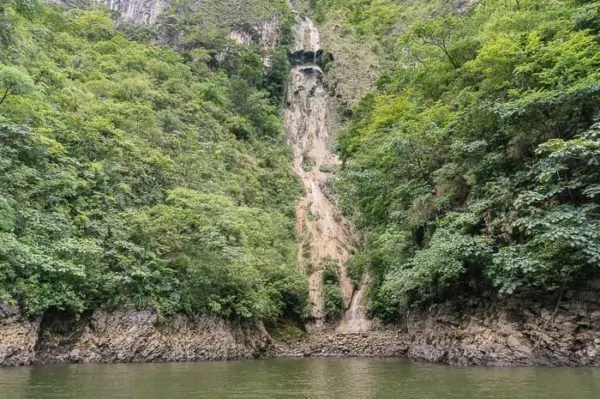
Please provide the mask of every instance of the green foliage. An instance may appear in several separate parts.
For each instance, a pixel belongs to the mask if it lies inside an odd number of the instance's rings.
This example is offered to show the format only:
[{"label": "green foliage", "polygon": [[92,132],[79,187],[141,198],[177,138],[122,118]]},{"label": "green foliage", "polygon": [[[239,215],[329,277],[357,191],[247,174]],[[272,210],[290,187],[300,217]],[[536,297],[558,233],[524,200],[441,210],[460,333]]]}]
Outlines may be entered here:
[{"label": "green foliage", "polygon": [[434,233],[429,242],[427,247],[419,251],[409,260],[393,266],[381,288],[381,294],[389,298],[393,301],[404,302],[412,302],[433,299],[444,298],[458,282],[472,271],[478,270],[489,263],[492,250],[489,243],[485,237],[462,234],[452,229],[438,228]]},{"label": "green foliage", "polygon": [[290,11],[288,4],[285,0],[252,0],[241,2],[234,0],[206,0],[200,3],[194,0],[174,0],[170,2],[170,9],[163,17],[169,18],[175,15],[179,18],[185,19],[196,25],[201,25],[206,31],[215,28],[230,28],[239,26],[244,24],[253,25],[261,23],[272,18],[283,21]]},{"label": "green foliage", "polygon": [[0,65],[0,104],[1,106],[10,95],[24,95],[33,90],[34,84],[32,79],[26,72],[19,68],[11,66]]},{"label": "green foliage", "polygon": [[553,139],[541,145],[536,153],[541,157],[533,169],[537,174],[538,186],[532,191],[521,192],[515,202],[515,209],[519,217],[514,220],[512,227],[525,237],[525,242],[502,248],[495,256],[493,265],[488,272],[491,280],[502,292],[511,293],[521,285],[540,286],[545,288],[556,289],[564,283],[585,275],[587,271],[600,266],[600,233],[596,216],[600,207],[596,200],[600,193],[598,183],[600,176],[597,165],[600,160],[600,127],[596,124],[589,130],[571,140]]},{"label": "green foliage", "polygon": [[328,257],[321,261],[320,267],[323,271],[323,284],[339,284],[339,266],[337,262]]},{"label": "green foliage", "polygon": [[[82,310],[105,306],[154,307],[163,313],[212,313],[233,318],[276,318],[282,315],[302,316],[307,302],[306,281],[295,272],[296,250],[293,229],[293,204],[300,187],[289,166],[291,155],[285,140],[278,109],[283,68],[280,61],[272,79],[265,79],[256,48],[240,48],[233,68],[214,64],[214,48],[199,44],[177,50],[152,45],[145,32],[136,43],[114,28],[112,20],[104,12],[45,6],[38,1],[2,3],[0,17],[11,24],[0,24],[0,214],[0,300],[19,304],[29,316],[39,314],[51,308]],[[213,32],[212,40],[226,43],[228,39]],[[139,34],[128,28],[127,35],[134,38]]]},{"label": "green foliage", "polygon": [[364,275],[366,270],[368,270],[368,264],[365,263],[369,260],[364,256],[364,253],[359,253],[349,259],[346,263],[346,267],[349,277],[352,281],[355,287],[358,287]]},{"label": "green foliage", "polygon": [[339,270],[339,264],[330,258],[326,258],[320,263],[319,268],[323,270],[323,291],[324,307],[323,311],[327,321],[332,322],[338,321],[343,316],[343,295],[339,285],[340,281]]},{"label": "green foliage", "polygon": [[326,283],[323,288],[324,302],[324,314],[327,321],[332,322],[338,321],[343,315],[343,295],[338,283]]},{"label": "green foliage", "polygon": [[370,93],[378,78],[382,73],[397,65],[397,53],[403,50],[398,40],[411,24],[423,21],[451,10],[455,11],[455,5],[467,6],[468,2],[460,2],[441,0],[418,1],[374,0],[295,0],[301,10],[311,15],[320,26],[320,31],[326,50],[334,55],[335,62],[331,63],[324,61],[327,70],[326,79],[331,86],[336,88],[336,96],[343,108],[354,108],[364,96]]},{"label": "green foliage", "polygon": [[[349,127],[339,136],[338,143],[344,167],[336,184],[341,195],[341,206],[366,233],[365,250],[353,261],[370,267],[372,312],[391,321],[411,305],[460,295],[509,294],[523,288],[548,292],[598,273],[600,240],[598,169],[600,77],[598,4],[536,0],[513,2],[488,0],[479,3],[466,15],[442,13],[434,20],[414,21],[397,40],[392,56],[396,69],[380,77],[376,91],[365,97],[355,109]],[[377,8],[373,1],[366,8]]]}]

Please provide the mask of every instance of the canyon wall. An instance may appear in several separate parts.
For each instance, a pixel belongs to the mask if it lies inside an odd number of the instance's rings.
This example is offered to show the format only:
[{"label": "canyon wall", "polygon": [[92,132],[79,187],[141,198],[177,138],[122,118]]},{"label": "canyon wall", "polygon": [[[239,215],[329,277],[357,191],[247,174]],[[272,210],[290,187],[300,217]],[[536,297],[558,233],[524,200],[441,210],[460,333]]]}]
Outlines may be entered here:
[{"label": "canyon wall", "polygon": [[[274,343],[260,322],[244,324],[207,316],[193,318],[182,315],[162,321],[152,310],[99,310],[79,316],[58,312],[51,312],[36,318],[23,317],[15,307],[0,304],[0,365],[9,366],[42,363],[113,362],[155,362],[302,356],[391,356],[458,365],[577,365],[600,366],[600,299],[597,294],[599,287],[591,286],[579,291],[566,292],[563,298],[526,296],[497,300],[471,299],[438,304],[408,315],[398,324],[384,326],[367,320],[362,290],[367,281],[355,287],[347,276],[345,265],[351,250],[351,227],[338,210],[328,188],[328,180],[339,161],[331,149],[330,97],[323,70],[318,65],[317,54],[322,50],[319,32],[310,20],[296,13],[295,41],[292,50],[299,60],[292,70],[286,101],[285,118],[290,144],[294,153],[293,167],[304,184],[304,192],[296,207],[296,230],[301,242],[297,266],[308,277],[310,289],[311,317],[321,326],[300,340]],[[345,315],[340,325],[328,326],[324,320],[323,275],[325,266],[333,264],[338,271]],[[127,19],[142,23],[153,23],[168,3],[164,0],[103,0],[109,7],[120,12]],[[249,43],[257,33],[262,48],[271,49],[280,33],[273,20],[262,27],[241,27],[230,31],[230,38],[240,43]]]}]

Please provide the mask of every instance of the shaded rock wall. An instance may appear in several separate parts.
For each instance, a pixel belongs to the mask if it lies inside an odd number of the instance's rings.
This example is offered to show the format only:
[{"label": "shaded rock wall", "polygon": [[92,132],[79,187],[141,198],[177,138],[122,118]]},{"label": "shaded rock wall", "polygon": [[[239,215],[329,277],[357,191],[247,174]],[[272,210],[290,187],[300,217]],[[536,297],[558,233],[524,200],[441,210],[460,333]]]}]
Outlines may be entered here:
[{"label": "shaded rock wall", "polygon": [[191,318],[181,315],[161,322],[154,311],[119,310],[111,313],[101,310],[79,317],[66,313],[47,313],[44,317],[31,320],[21,317],[15,308],[4,306],[0,308],[0,366],[9,366],[54,363],[77,363],[152,362],[216,360],[250,359],[261,356],[271,342],[261,323],[243,325],[209,316]]},{"label": "shaded rock wall", "polygon": [[22,318],[18,309],[12,306],[0,304],[0,366],[12,366],[32,364],[35,351],[41,319],[41,317],[33,320]]}]

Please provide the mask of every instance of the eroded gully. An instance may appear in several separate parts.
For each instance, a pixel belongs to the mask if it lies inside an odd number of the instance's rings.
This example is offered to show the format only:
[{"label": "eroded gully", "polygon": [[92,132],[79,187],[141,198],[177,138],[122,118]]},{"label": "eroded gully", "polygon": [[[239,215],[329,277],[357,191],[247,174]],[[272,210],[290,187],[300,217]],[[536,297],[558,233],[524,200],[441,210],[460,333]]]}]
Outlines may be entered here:
[{"label": "eroded gully", "polygon": [[[296,233],[301,241],[298,256],[298,269],[307,277],[309,285],[309,298],[311,310],[312,328],[322,328],[325,320],[324,273],[326,268],[332,268],[337,272],[340,287],[343,297],[344,316],[338,327],[338,331],[356,332],[369,329],[369,322],[365,315],[363,300],[364,282],[356,289],[348,274],[346,263],[349,257],[352,243],[351,226],[338,209],[329,187],[331,172],[339,163],[338,157],[331,152],[332,137],[330,127],[330,98],[324,84],[324,72],[315,62],[293,67],[289,82],[286,107],[284,117],[294,155],[293,167],[303,183],[304,192],[296,206]],[[302,51],[315,54],[322,49],[319,32],[311,20],[295,12],[296,24],[294,31],[294,52]]]}]

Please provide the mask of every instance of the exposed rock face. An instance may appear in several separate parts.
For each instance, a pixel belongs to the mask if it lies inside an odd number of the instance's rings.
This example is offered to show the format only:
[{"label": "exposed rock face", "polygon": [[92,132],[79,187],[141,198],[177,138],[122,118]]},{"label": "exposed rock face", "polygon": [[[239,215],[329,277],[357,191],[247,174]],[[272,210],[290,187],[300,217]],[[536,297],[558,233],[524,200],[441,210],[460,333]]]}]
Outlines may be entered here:
[{"label": "exposed rock face", "polygon": [[0,304],[0,366],[9,366],[28,365],[34,363],[34,352],[38,334],[41,318],[31,320],[21,317],[19,310],[16,307]]},{"label": "exposed rock face", "polygon": [[593,290],[576,294],[567,293],[554,314],[556,298],[534,301],[518,298],[495,301],[472,300],[431,306],[428,310],[410,315],[404,322],[393,326],[373,326],[370,331],[344,333],[334,329],[321,330],[300,341],[288,343],[273,342],[260,323],[244,325],[208,316],[193,318],[179,316],[161,323],[153,311],[98,311],[78,318],[62,313],[49,313],[43,318],[31,320],[21,317],[14,307],[0,305],[0,367],[44,363],[118,362],[149,362],[246,359],[261,357],[346,356],[404,357],[416,360],[457,365],[524,366],[540,365],[563,366],[600,366],[600,299]]},{"label": "exposed rock face", "polygon": [[[246,24],[236,27],[230,31],[228,37],[238,44],[249,46],[253,43],[257,45],[262,56],[264,67],[271,67],[270,56],[270,52],[280,45],[282,34],[282,28],[281,23],[278,18],[274,17],[259,24],[254,25]],[[227,55],[226,51],[218,56],[222,61]]]},{"label": "exposed rock face", "polygon": [[98,2],[102,2],[112,9],[120,12],[124,19],[133,21],[137,23],[150,24],[154,24],[156,21],[158,16],[167,8],[169,4],[168,0],[95,0]]},{"label": "exposed rock face", "polygon": [[21,318],[16,309],[3,306],[0,311],[0,366],[11,366],[44,363],[135,362],[154,362],[249,359],[261,356],[271,342],[261,323],[244,325],[208,316],[193,318],[180,315],[170,320],[160,323],[154,311],[127,311],[121,310],[110,313],[100,310],[79,318],[63,313],[49,313],[32,321]]},{"label": "exposed rock face", "polygon": [[307,276],[309,288],[309,300],[313,322],[310,327],[321,328],[326,315],[324,309],[324,272],[326,267],[332,267],[336,270],[343,299],[343,306],[345,313],[355,315],[357,320],[345,318],[345,329],[368,327],[368,322],[357,324],[356,322],[364,319],[358,309],[359,303],[353,300],[357,291],[347,272],[346,263],[349,257],[352,243],[351,226],[339,210],[335,201],[329,193],[328,181],[331,177],[331,170],[339,164],[338,158],[331,150],[332,137],[330,125],[330,98],[323,81],[324,72],[318,65],[322,60],[323,52],[318,31],[311,20],[295,12],[294,43],[290,58],[296,65],[291,70],[284,114],[284,119],[294,156],[293,167],[303,183],[304,192],[296,206],[296,234],[301,240],[298,256],[298,270]]},{"label": "exposed rock face", "polygon": [[68,6],[80,7],[88,5],[95,2],[104,4],[112,10],[119,12],[123,19],[137,23],[144,24],[154,24],[159,16],[169,5],[169,0],[43,0],[48,3],[64,4]]},{"label": "exposed rock face", "polygon": [[460,305],[447,303],[430,307],[427,311],[412,315],[401,325],[375,328],[368,332],[343,334],[336,330],[311,336],[304,341],[286,345],[276,344],[271,349],[274,356],[381,356],[406,357],[416,360],[457,365],[524,366],[540,365],[547,366],[600,366],[600,299],[593,291],[565,297],[554,316],[554,302],[550,300],[544,303],[515,298],[497,302],[479,301],[466,301]]},{"label": "exposed rock face", "polygon": [[312,20],[301,15],[297,12],[295,12],[296,23],[293,29],[294,42],[293,45],[293,52],[302,51],[316,52],[322,48],[320,34],[317,28],[314,24]]},{"label": "exposed rock face", "polygon": [[554,316],[551,302],[545,305],[519,300],[515,298],[499,303],[485,303],[473,304],[471,309],[447,305],[433,306],[427,318],[414,319],[408,322],[411,342],[407,349],[407,357],[430,361],[463,365],[580,365],[595,366],[600,365],[600,325],[598,321],[600,304],[592,298],[585,298],[586,293],[580,300],[565,301]]},{"label": "exposed rock face", "polygon": [[250,45],[253,41],[258,45],[262,52],[266,52],[270,50],[274,50],[279,44],[281,39],[282,30],[280,22],[277,18],[274,17],[259,24],[254,25],[246,24],[233,29],[229,34],[229,38],[242,45]]}]

